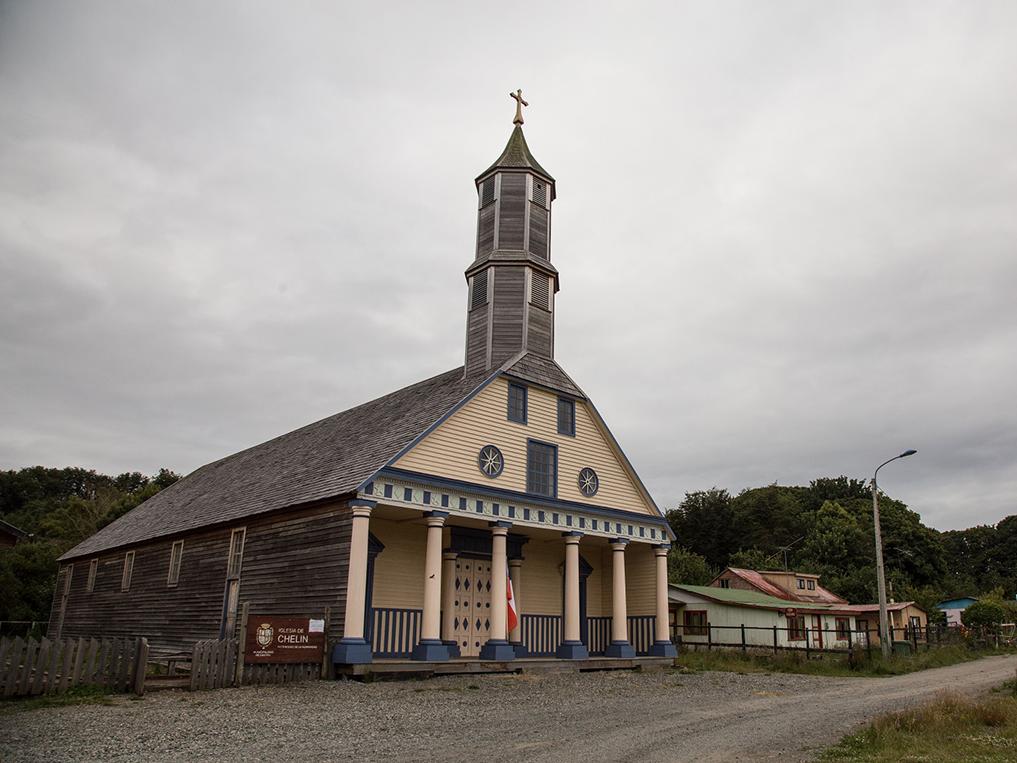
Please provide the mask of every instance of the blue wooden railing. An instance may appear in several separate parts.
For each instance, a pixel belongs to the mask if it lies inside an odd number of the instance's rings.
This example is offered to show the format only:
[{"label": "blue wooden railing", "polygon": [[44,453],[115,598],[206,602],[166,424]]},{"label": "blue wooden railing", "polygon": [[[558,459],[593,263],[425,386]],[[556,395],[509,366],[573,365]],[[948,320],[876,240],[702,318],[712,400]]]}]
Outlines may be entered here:
[{"label": "blue wooden railing", "polygon": [[375,657],[408,658],[420,637],[422,611],[418,609],[380,608],[372,608],[372,650]]},{"label": "blue wooden railing", "polygon": [[522,640],[531,656],[554,656],[556,649],[561,642],[562,624],[562,617],[558,615],[523,614],[521,621]]}]

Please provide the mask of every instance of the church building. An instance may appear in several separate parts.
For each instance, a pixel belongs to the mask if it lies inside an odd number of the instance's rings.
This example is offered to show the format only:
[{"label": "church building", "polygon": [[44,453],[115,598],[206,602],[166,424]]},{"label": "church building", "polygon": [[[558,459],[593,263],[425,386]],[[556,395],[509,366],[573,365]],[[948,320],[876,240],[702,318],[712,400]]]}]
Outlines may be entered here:
[{"label": "church building", "polygon": [[330,615],[325,627],[335,665],[357,665],[385,659],[510,661],[530,657],[577,660],[675,655],[668,628],[667,555],[673,533],[591,399],[555,360],[555,297],[561,285],[552,259],[550,233],[556,181],[535,159],[524,138],[519,90],[513,132],[498,159],[478,176],[476,253],[465,272],[467,288],[464,365],[203,466],[93,535],[61,557],[49,636],[146,636],[156,652],[187,651],[195,641],[237,634],[240,605],[247,602],[251,615]]}]

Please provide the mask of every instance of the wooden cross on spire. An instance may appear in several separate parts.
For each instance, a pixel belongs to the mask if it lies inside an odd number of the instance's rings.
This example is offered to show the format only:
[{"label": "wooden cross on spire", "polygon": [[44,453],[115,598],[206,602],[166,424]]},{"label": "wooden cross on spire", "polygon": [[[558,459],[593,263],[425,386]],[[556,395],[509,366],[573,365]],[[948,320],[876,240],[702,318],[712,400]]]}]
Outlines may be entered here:
[{"label": "wooden cross on spire", "polygon": [[524,123],[522,112],[522,107],[530,105],[522,97],[522,92],[520,88],[514,93],[510,93],[510,97],[516,101],[516,113],[512,124],[521,125]]}]

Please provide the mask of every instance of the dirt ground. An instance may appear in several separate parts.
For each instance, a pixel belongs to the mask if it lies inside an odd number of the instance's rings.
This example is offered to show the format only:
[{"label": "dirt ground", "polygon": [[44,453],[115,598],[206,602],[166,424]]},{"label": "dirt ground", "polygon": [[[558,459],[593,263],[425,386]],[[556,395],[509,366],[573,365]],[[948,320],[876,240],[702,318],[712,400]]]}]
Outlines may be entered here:
[{"label": "dirt ground", "polygon": [[807,760],[878,714],[918,703],[946,689],[973,694],[983,692],[1015,676],[1017,656],[997,657],[891,678],[828,678],[782,674],[682,673],[670,670],[654,673],[604,673],[461,677],[385,683],[321,682],[275,687],[248,687],[199,693],[159,692],[140,699],[117,697],[112,705],[81,705],[12,712],[0,707],[0,761],[282,759],[572,761],[576,760],[711,761]]}]

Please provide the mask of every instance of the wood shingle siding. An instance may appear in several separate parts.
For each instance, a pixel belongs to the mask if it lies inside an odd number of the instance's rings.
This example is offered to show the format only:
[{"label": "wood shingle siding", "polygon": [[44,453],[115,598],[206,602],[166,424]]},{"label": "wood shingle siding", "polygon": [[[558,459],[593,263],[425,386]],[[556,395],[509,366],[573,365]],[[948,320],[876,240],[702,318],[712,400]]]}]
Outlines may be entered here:
[{"label": "wood shingle siding", "polygon": [[[505,378],[497,378],[393,465],[397,468],[460,480],[522,493],[526,491],[526,452],[528,438],[534,438],[558,445],[558,499],[657,516],[655,508],[645,501],[629,473],[588,411],[584,401],[576,401],[576,437],[557,434],[557,395],[535,387],[530,387],[528,423],[524,425],[507,421],[506,406],[508,382]],[[495,444],[503,453],[505,465],[501,476],[493,480],[486,478],[477,467],[476,458],[481,448],[488,444]],[[600,488],[596,496],[587,499],[579,490],[577,482],[579,470],[588,465],[600,476]]]},{"label": "wood shingle siding", "polygon": [[535,204],[530,204],[530,230],[528,250],[533,255],[546,259],[548,255],[548,211],[542,207]]},{"label": "wood shingle siding", "polygon": [[534,353],[549,357],[553,356],[553,314],[534,305],[528,305],[527,349]]},{"label": "wood shingle siding", "polygon": [[495,213],[496,205],[492,203],[480,210],[478,217],[478,228],[477,249],[476,256],[479,258],[491,253],[494,247],[494,237]]},{"label": "wood shingle siding", "polygon": [[[177,586],[166,585],[174,537],[134,547],[135,559],[130,590],[120,591],[125,553],[99,554],[94,591],[86,592],[86,575],[73,575],[60,636],[65,638],[82,636],[147,637],[154,652],[187,651],[197,640],[219,638],[232,527],[226,526],[187,535]],[[331,607],[330,639],[340,637],[344,610],[350,524],[347,510],[333,506],[263,517],[247,524],[239,600],[251,602],[251,613],[321,615],[326,607]],[[56,613],[62,588],[58,586],[53,608]],[[60,572],[61,582],[72,565],[64,565]],[[75,566],[85,568],[89,562],[80,560]]]}]

